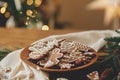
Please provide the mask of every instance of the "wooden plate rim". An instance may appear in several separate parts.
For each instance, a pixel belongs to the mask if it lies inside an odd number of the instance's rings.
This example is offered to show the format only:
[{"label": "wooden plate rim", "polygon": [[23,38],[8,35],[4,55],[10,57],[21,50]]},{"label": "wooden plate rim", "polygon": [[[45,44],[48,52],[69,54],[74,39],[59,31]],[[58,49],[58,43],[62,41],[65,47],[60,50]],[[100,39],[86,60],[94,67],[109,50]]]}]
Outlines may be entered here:
[{"label": "wooden plate rim", "polygon": [[[74,71],[82,69],[87,67],[91,65],[97,61],[98,57],[97,51],[96,53],[96,57],[95,58],[90,61],[92,62],[89,62],[89,63],[82,66],[69,69],[50,69],[41,67],[38,65],[34,63],[29,61],[28,58],[29,53],[30,51],[28,49],[28,47],[24,49],[23,50],[20,54],[20,56],[21,60],[30,66],[36,69],[38,69],[38,68],[43,71],[50,72],[61,72]],[[94,48],[93,50],[95,51]]]}]

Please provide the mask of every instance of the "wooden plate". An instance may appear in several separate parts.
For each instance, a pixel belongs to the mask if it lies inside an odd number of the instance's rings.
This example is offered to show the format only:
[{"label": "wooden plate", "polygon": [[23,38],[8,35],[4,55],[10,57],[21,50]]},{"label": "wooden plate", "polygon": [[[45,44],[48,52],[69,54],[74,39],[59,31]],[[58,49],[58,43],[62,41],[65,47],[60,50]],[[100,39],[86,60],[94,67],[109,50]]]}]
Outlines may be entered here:
[{"label": "wooden plate", "polygon": [[25,63],[32,67],[36,69],[39,69],[43,71],[52,72],[62,72],[73,71],[82,69],[87,67],[91,65],[96,62],[97,58],[98,58],[98,54],[96,52],[96,57],[95,57],[91,60],[92,61],[84,65],[73,68],[69,69],[50,69],[41,67],[38,65],[28,60],[29,52],[31,52],[27,49],[29,48],[26,48],[21,52],[20,57]]}]

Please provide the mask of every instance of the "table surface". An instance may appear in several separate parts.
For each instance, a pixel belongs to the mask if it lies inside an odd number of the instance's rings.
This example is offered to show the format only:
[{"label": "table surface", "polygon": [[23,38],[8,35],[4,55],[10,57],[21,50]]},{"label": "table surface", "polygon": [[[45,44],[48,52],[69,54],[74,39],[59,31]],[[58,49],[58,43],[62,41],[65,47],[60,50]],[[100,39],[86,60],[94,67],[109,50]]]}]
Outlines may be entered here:
[{"label": "table surface", "polygon": [[65,29],[54,30],[44,31],[36,29],[31,29],[17,28],[12,29],[0,28],[0,50],[6,48],[10,48],[8,49],[14,50],[19,48],[23,48],[26,47],[33,42],[37,40],[42,39],[42,38],[47,37],[51,35],[63,34],[67,33],[78,32],[82,30],[78,30],[72,29],[73,30]]}]

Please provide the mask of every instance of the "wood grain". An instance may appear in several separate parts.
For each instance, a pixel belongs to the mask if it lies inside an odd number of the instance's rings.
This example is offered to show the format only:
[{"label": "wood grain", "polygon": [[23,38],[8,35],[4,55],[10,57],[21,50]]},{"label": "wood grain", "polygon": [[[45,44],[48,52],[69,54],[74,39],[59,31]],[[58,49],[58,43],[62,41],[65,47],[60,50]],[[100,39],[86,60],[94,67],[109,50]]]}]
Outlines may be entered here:
[{"label": "wood grain", "polygon": [[0,49],[7,48],[14,50],[14,49],[27,47],[27,46],[33,42],[42,38],[47,37],[51,35],[63,34],[67,33],[76,32],[82,31],[78,29],[78,30],[71,29],[73,30],[68,29],[58,30],[54,30],[44,31],[36,29],[27,29],[21,28],[23,29],[19,28],[8,29],[4,28],[0,28]]}]

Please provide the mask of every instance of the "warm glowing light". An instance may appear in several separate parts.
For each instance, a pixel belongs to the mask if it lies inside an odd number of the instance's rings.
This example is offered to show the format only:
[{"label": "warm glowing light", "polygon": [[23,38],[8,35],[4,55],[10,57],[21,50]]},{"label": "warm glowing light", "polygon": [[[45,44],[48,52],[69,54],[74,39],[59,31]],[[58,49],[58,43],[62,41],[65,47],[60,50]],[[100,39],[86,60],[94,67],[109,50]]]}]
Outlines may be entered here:
[{"label": "warm glowing light", "polygon": [[31,18],[28,17],[25,19],[29,20]]},{"label": "warm glowing light", "polygon": [[35,6],[38,7],[41,5],[42,1],[43,0],[35,0]]},{"label": "warm glowing light", "polygon": [[37,14],[38,14],[38,11],[34,10],[34,13]]},{"label": "warm glowing light", "polygon": [[46,31],[50,29],[49,28],[47,25],[43,25],[42,28],[42,30]]},{"label": "warm glowing light", "polygon": [[3,6],[0,10],[1,13],[4,14],[6,10],[5,6],[4,8]]},{"label": "warm glowing light", "polygon": [[18,13],[22,14],[24,12],[21,11]]},{"label": "warm glowing light", "polygon": [[33,4],[33,0],[27,0],[26,4],[27,2],[27,6],[28,4],[29,6]]},{"label": "warm glowing light", "polygon": [[10,17],[10,12],[6,12],[5,15],[6,18]]},{"label": "warm glowing light", "polygon": [[36,19],[37,22],[40,20]]},{"label": "warm glowing light", "polygon": [[25,25],[29,25],[29,22],[27,21],[26,20]]},{"label": "warm glowing light", "polygon": [[9,6],[7,5],[9,4],[5,3],[2,5],[6,8]]},{"label": "warm glowing light", "polygon": [[27,10],[26,13],[28,16],[32,16],[33,12],[32,10]]}]

